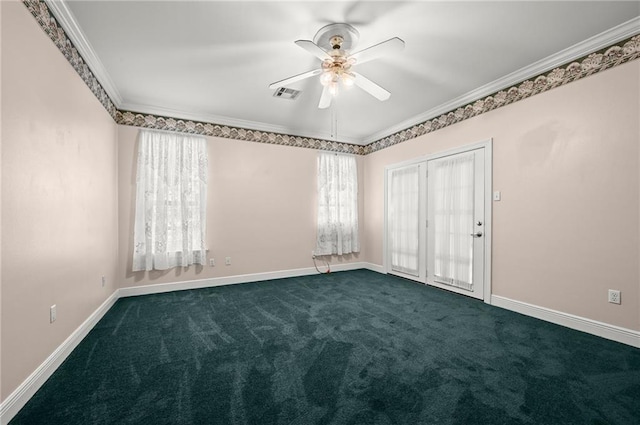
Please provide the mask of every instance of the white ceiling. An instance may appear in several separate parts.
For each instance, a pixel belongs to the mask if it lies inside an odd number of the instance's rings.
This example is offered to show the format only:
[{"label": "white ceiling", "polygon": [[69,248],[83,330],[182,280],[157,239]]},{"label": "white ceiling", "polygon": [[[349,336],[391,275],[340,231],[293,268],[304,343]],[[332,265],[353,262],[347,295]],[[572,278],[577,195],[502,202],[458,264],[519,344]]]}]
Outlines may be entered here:
[{"label": "white ceiling", "polygon": [[349,22],[361,33],[355,51],[396,36],[406,41],[406,49],[396,54],[356,66],[356,70],[391,92],[391,98],[382,103],[356,87],[340,93],[333,103],[337,116],[337,139],[363,145],[516,83],[640,31],[640,1],[505,2],[347,1],[331,2],[295,1],[70,1],[48,3],[119,109],[148,113],[317,138],[331,138],[331,110],[317,109],[322,86],[316,76],[289,86],[303,91],[296,101],[274,98],[268,84],[320,66],[320,61],[293,43],[299,39],[312,39],[319,28],[333,22]]}]

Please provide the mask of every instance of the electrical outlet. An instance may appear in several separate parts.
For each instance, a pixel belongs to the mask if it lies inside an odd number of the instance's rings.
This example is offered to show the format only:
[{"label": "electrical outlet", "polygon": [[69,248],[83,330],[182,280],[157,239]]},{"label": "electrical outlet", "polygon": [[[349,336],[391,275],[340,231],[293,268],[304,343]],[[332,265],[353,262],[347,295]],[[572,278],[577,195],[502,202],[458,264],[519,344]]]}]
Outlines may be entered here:
[{"label": "electrical outlet", "polygon": [[231,265],[231,257],[226,257],[225,260],[225,265]]},{"label": "electrical outlet", "polygon": [[315,259],[316,257],[316,255],[315,250],[313,250],[311,251],[312,259]]},{"label": "electrical outlet", "polygon": [[104,276],[102,276],[101,283],[102,287],[104,287],[106,283],[106,277]]},{"label": "electrical outlet", "polygon": [[50,307],[50,323],[52,323],[56,321],[57,317],[57,307],[55,304]]},{"label": "electrical outlet", "polygon": [[209,265],[212,267],[216,266],[215,265],[215,260],[214,258],[210,258],[209,261]]},{"label": "electrical outlet", "polygon": [[611,303],[617,304],[621,304],[621,294],[619,290],[615,290],[609,289],[608,292],[608,302]]}]

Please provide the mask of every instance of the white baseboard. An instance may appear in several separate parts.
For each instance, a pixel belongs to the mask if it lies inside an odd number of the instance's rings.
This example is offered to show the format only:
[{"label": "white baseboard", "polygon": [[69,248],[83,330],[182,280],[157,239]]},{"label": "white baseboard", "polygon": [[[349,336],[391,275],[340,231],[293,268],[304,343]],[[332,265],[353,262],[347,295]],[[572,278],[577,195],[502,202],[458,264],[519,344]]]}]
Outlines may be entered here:
[{"label": "white baseboard", "polygon": [[384,267],[381,265],[379,265],[372,263],[365,262],[363,268],[365,268],[372,271],[383,274],[386,274]]},{"label": "white baseboard", "polygon": [[0,404],[0,424],[6,425],[19,411],[55,371],[118,299],[118,290],[106,299],[57,349],[24,381]]},{"label": "white baseboard", "polygon": [[591,334],[622,343],[635,347],[640,348],[640,331],[636,331],[629,329],[566,313],[530,304],[495,295],[492,295],[491,300],[492,305],[533,317],[556,324]]},{"label": "white baseboard", "polygon": [[[235,284],[254,282],[277,279],[312,275],[319,274],[315,268],[300,268],[298,269],[293,269],[269,272],[221,277],[205,279],[158,284],[146,285],[122,288],[119,291],[119,297],[126,297],[153,294],[183,290],[197,289],[211,287]],[[367,263],[359,262],[351,262],[353,263],[331,264],[331,271],[333,272],[353,270],[366,268]],[[319,263],[318,266],[323,271],[324,265]]]}]

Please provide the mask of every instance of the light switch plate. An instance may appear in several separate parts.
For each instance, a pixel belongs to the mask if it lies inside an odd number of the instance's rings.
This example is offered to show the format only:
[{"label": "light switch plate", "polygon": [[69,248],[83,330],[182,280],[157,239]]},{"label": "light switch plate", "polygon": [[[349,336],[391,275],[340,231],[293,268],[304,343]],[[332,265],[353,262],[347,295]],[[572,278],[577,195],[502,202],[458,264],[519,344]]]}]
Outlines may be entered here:
[{"label": "light switch plate", "polygon": [[493,196],[493,200],[496,201],[500,201],[501,199],[501,192],[499,191],[494,191]]}]

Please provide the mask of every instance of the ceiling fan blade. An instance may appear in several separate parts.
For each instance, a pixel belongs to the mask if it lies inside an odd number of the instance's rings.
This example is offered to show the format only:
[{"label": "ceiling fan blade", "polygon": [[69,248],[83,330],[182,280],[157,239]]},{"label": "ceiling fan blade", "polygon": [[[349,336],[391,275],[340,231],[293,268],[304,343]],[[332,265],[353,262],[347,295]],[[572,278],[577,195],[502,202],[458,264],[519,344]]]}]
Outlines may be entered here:
[{"label": "ceiling fan blade", "polygon": [[381,87],[367,78],[358,73],[354,72],[353,73],[355,76],[354,83],[358,86],[367,92],[381,101],[384,101],[390,98],[390,92]]},{"label": "ceiling fan blade", "polygon": [[269,85],[269,89],[274,89],[282,87],[288,84],[292,83],[321,74],[323,69],[316,69],[309,71],[278,81],[273,83]]},{"label": "ceiling fan blade", "polygon": [[329,90],[328,86],[324,86],[323,89],[322,93],[318,106],[319,109],[325,109],[329,107],[331,103],[332,97],[332,96]]},{"label": "ceiling fan blade", "polygon": [[349,59],[355,59],[356,63],[359,64],[375,59],[384,55],[400,51],[403,49],[405,44],[403,40],[397,37],[395,37],[377,44],[357,52],[349,56]]},{"label": "ceiling fan blade", "polygon": [[310,40],[298,40],[294,43],[304,49],[321,60],[331,59],[331,57],[328,53],[321,48]]}]

